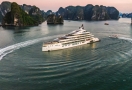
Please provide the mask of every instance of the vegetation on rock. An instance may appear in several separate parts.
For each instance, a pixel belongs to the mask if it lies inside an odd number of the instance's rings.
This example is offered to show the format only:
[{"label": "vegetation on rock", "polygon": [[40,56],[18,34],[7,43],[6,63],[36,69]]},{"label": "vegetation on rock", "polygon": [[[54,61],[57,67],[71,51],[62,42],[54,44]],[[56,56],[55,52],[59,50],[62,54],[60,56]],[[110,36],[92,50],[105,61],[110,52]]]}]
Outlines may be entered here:
[{"label": "vegetation on rock", "polygon": [[116,8],[112,7],[108,7],[101,5],[102,6],[97,5],[93,6],[92,4],[89,4],[87,5],[83,7],[84,6],[75,6],[77,7],[73,6],[69,6],[65,8],[60,7],[58,11],[57,10],[57,14],[58,14],[62,15],[65,20],[108,20],[112,19],[117,20],[119,15],[119,12]]},{"label": "vegetation on rock", "polygon": [[63,20],[62,16],[58,15],[60,16],[57,16],[53,14],[49,15],[48,14],[47,20],[47,24],[63,24]]},{"label": "vegetation on rock", "polygon": [[40,23],[44,21],[44,19],[41,13],[42,13],[38,7],[34,6],[33,6],[29,12],[29,15],[36,21],[38,22],[36,23]]},{"label": "vegetation on rock", "polygon": [[32,17],[20,8],[20,7],[17,3],[13,2],[11,5],[11,11],[6,14],[3,20],[3,25],[7,25],[22,26],[27,26],[38,25],[38,20],[36,20],[36,19]]}]

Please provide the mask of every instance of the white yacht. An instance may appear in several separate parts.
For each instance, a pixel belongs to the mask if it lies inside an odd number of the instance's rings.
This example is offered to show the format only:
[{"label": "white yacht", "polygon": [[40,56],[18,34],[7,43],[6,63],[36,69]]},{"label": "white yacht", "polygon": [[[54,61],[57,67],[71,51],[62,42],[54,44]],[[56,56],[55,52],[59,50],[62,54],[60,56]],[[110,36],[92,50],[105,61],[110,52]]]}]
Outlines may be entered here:
[{"label": "white yacht", "polygon": [[83,29],[85,28],[81,27],[77,30],[75,30],[66,35],[65,35],[61,37],[59,37],[50,42],[48,42],[44,43],[42,47],[42,51],[51,51],[55,50],[64,49],[77,46],[81,45],[95,42],[99,41],[99,39],[94,37],[94,35],[93,35],[89,32]]}]

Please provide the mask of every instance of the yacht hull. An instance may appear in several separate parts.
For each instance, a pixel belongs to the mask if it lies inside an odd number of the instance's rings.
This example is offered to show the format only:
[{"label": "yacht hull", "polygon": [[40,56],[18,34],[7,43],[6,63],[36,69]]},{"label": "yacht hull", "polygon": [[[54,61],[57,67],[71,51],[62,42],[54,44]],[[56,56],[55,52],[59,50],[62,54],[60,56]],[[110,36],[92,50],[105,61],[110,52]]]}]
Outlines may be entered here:
[{"label": "yacht hull", "polygon": [[44,47],[43,45],[42,50],[43,51],[51,51],[63,49],[69,48],[82,45],[92,43],[99,41],[99,39],[97,38],[92,38],[94,39],[83,42],[73,43],[66,45],[64,45],[61,43],[54,44],[48,47]]}]

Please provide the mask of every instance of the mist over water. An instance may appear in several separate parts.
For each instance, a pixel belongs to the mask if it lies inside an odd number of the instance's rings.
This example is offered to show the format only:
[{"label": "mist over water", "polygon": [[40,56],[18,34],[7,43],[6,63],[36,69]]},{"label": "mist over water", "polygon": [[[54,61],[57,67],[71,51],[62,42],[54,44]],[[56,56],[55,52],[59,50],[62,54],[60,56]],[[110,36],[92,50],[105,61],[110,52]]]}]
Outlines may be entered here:
[{"label": "mist over water", "polygon": [[[121,19],[118,21],[90,21],[92,22],[84,21],[65,21],[64,25],[47,25],[45,21],[43,24],[36,27],[27,27],[23,29],[15,28],[4,28],[0,27],[0,89],[3,90],[132,90],[132,74],[131,70],[132,66],[132,27],[130,24],[129,19]],[[59,37],[72,31],[79,28],[83,24],[85,29],[93,34],[101,40],[101,42],[79,46],[67,49],[49,52],[42,52],[42,46],[43,42],[49,41],[57,37]],[[114,34],[118,35],[118,38],[109,38],[109,36]],[[105,22],[109,23],[109,25],[104,25]]]}]

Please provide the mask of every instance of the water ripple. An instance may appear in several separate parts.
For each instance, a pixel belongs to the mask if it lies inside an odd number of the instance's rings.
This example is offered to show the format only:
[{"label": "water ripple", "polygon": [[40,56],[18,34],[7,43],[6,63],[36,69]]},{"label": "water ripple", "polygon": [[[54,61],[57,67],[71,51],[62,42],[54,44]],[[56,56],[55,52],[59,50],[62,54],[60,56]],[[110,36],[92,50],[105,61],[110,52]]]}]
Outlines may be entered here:
[{"label": "water ripple", "polygon": [[54,36],[50,36],[36,39],[32,40],[30,40],[22,42],[12,45],[8,46],[4,48],[0,49],[0,60],[5,56],[10,53],[13,52],[13,51],[18,49],[24,47],[37,43],[43,40],[45,40],[53,38],[60,36],[61,35],[56,35]]}]

